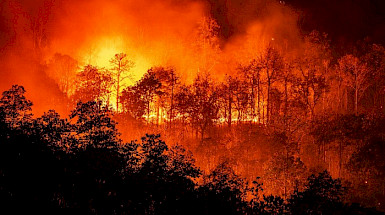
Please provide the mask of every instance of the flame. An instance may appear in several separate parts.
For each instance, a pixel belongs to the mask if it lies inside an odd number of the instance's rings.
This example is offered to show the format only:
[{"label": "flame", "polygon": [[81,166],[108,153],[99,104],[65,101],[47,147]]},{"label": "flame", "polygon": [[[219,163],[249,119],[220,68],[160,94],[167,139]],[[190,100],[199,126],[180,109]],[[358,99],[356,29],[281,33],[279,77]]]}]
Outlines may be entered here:
[{"label": "flame", "polygon": [[110,67],[110,61],[113,56],[118,53],[124,52],[124,43],[122,39],[118,37],[114,38],[103,38],[99,40],[98,45],[95,51],[95,56],[91,56],[88,60],[89,60],[89,64],[95,65],[99,67],[103,67],[106,68]]}]

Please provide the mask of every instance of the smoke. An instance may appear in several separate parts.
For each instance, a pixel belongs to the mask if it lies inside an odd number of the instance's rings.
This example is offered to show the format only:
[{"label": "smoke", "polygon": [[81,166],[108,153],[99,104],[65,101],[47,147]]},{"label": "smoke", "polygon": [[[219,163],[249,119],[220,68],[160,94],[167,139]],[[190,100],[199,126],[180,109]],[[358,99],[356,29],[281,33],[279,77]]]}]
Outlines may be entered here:
[{"label": "smoke", "polygon": [[[58,77],[65,74],[51,74],[59,71],[49,71],[49,63],[57,53],[68,56],[77,61],[80,67],[86,64],[108,67],[110,58],[116,53],[125,52],[136,65],[132,70],[137,81],[151,66],[171,66],[175,68],[184,81],[190,82],[202,68],[202,55],[206,61],[213,64],[206,67],[206,71],[219,78],[226,74],[234,73],[238,64],[247,62],[257,55],[268,43],[275,43],[289,50],[301,42],[297,25],[297,13],[282,2],[267,0],[252,1],[226,0],[146,0],[142,1],[132,0],[113,0],[109,1],[97,0],[86,1],[72,0],[50,0],[28,1],[6,0],[0,3],[1,16],[0,23],[0,48],[1,52],[0,59],[1,73],[0,90],[5,90],[15,83],[24,85],[39,114],[51,108],[60,109],[60,102],[52,103],[51,97],[60,100],[65,98],[58,85]],[[204,51],[197,49],[197,30],[205,17],[213,17],[219,26],[218,45],[217,50]]]}]

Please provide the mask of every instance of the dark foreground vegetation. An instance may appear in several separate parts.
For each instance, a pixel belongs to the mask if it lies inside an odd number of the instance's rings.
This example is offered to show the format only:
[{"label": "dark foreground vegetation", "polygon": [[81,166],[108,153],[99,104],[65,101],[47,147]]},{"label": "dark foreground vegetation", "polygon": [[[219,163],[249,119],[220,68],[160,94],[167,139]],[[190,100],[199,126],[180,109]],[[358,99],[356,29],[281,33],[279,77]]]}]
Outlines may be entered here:
[{"label": "dark foreground vegetation", "polygon": [[71,214],[247,214],[382,214],[374,209],[368,209],[345,200],[346,189],[339,179],[334,179],[325,171],[309,177],[303,189],[298,188],[286,199],[276,196],[265,196],[260,194],[263,187],[258,178],[251,184],[236,175],[227,163],[223,162],[208,174],[203,174],[201,170],[195,166],[193,156],[179,145],[170,147],[156,135],[145,135],[141,140],[125,143],[120,140],[116,124],[110,117],[109,110],[97,102],[78,103],[68,119],[61,118],[55,111],[49,111],[39,118],[33,118],[31,112],[32,103],[24,97],[25,89],[16,85],[4,92],[0,102],[0,186],[1,210],[16,214],[24,212],[32,213]]}]

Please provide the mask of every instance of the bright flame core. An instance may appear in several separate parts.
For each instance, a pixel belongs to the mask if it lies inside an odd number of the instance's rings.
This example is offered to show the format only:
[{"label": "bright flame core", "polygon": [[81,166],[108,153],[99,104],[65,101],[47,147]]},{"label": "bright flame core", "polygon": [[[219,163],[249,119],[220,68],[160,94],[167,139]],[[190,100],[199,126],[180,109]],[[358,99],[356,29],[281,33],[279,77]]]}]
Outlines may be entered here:
[{"label": "bright flame core", "polygon": [[101,68],[110,69],[111,65],[110,61],[116,54],[121,53],[127,53],[127,60],[133,61],[135,65],[128,73],[132,75],[132,79],[125,79],[123,85],[127,86],[131,85],[140,79],[147,70],[153,66],[147,59],[135,51],[135,49],[129,47],[124,40],[120,37],[103,37],[98,40],[96,40],[95,44],[92,48],[88,50],[83,54],[84,58],[84,64],[89,64],[97,66]]}]

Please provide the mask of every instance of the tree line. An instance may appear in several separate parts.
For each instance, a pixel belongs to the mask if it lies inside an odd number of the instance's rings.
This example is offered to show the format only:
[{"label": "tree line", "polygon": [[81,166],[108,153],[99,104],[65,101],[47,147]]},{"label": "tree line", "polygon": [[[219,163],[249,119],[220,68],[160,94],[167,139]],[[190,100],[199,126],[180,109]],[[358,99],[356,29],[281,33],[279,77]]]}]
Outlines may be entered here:
[{"label": "tree line", "polygon": [[381,214],[373,209],[364,208],[356,204],[344,204],[345,189],[339,179],[334,179],[325,171],[309,177],[304,189],[296,189],[286,201],[278,196],[265,196],[260,193],[263,187],[258,178],[251,184],[239,177],[227,163],[222,163],[206,174],[196,167],[192,155],[180,145],[170,147],[157,135],[146,135],[139,141],[123,142],[116,127],[116,123],[111,117],[112,111],[100,101],[79,102],[67,118],[62,118],[53,109],[35,118],[31,113],[33,103],[24,97],[25,89],[21,86],[16,85],[2,94],[0,101],[0,160],[0,194],[2,202],[2,210],[14,213],[29,212],[72,214],[226,214],[375,214]]},{"label": "tree line", "polygon": [[[295,130],[299,122],[310,122],[326,114],[333,115],[353,113],[357,115],[363,113],[383,112],[383,96],[385,84],[383,81],[385,50],[381,45],[361,45],[354,54],[348,54],[337,58],[333,56],[327,35],[315,31],[304,38],[304,47],[296,53],[290,52],[271,43],[257,56],[248,63],[244,63],[228,72],[222,81],[213,81],[216,79],[205,66],[200,67],[200,71],[194,79],[191,84],[182,83],[179,73],[174,68],[160,66],[151,68],[135,83],[131,86],[126,85],[127,81],[133,77],[131,70],[136,64],[124,53],[116,54],[111,60],[111,69],[105,69],[90,65],[84,66],[81,71],[64,77],[64,79],[72,79],[59,84],[65,93],[72,98],[73,103],[100,100],[111,107],[115,112],[125,114],[133,119],[154,124],[168,124],[177,123],[188,124],[203,138],[210,128],[216,125],[229,125],[247,122],[256,123],[273,126],[288,131]],[[74,71],[75,65],[63,56],[57,55],[50,65],[71,64]],[[204,39],[210,42],[205,47],[216,46],[208,39]],[[67,85],[75,86],[70,90]],[[216,37],[210,33],[207,37]],[[213,29],[205,30],[211,32]]]}]

